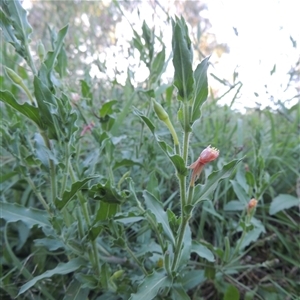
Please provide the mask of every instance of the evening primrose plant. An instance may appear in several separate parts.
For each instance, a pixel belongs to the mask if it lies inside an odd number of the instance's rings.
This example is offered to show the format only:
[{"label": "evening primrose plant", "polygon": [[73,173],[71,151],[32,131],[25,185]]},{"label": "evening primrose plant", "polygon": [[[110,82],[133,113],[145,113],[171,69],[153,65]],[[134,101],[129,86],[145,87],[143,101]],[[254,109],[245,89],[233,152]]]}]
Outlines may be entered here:
[{"label": "evening primrose plant", "polygon": [[[175,215],[173,211],[168,210],[165,212],[163,205],[155,196],[147,191],[143,192],[146,207],[156,222],[150,223],[158,236],[162,234],[167,240],[162,237],[158,237],[163,255],[163,268],[153,272],[147,276],[130,299],[144,299],[146,293],[150,299],[154,298],[159,291],[164,297],[170,294],[172,299],[178,299],[175,295],[180,295],[181,299],[189,299],[183,284],[189,271],[188,261],[192,252],[206,258],[210,261],[214,261],[213,254],[207,245],[201,244],[197,241],[193,241],[189,223],[194,209],[200,202],[207,200],[221,179],[229,176],[239,160],[234,160],[224,165],[221,170],[211,173],[204,184],[197,184],[197,180],[206,164],[217,159],[219,155],[219,150],[208,145],[201,153],[198,159],[192,164],[189,160],[190,146],[190,137],[192,132],[193,124],[200,119],[202,106],[207,99],[208,94],[207,73],[209,58],[205,58],[193,72],[193,51],[186,24],[183,18],[172,20],[173,32],[172,43],[174,72],[174,84],[177,90],[177,100],[181,102],[178,114],[178,119],[181,125],[181,132],[176,132],[168,114],[161,104],[152,98],[153,108],[160,123],[151,120],[135,108],[135,112],[148,127],[154,136],[158,144],[174,168],[178,182],[179,190],[179,199],[181,208],[179,214]],[[166,126],[172,137],[173,145],[169,145],[157,135],[156,130],[161,125]],[[155,230],[157,223],[161,225],[162,232],[160,233]],[[142,206],[137,196],[135,196],[138,206]],[[188,169],[193,169],[190,176]],[[170,226],[175,222],[177,226]],[[205,118],[200,120],[205,123]]]}]

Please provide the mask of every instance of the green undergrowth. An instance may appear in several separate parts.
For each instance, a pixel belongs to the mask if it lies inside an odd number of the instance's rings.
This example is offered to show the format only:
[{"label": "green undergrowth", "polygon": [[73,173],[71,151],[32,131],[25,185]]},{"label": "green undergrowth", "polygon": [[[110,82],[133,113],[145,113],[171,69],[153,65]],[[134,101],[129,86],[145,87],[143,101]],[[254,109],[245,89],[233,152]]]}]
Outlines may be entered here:
[{"label": "green undergrowth", "polygon": [[[89,76],[87,71],[83,77],[69,78],[67,74],[67,52],[63,41],[68,31],[67,26],[57,31],[50,30],[51,49],[45,50],[40,43],[35,57],[30,50],[31,37],[34,33],[19,2],[1,1],[1,24],[4,41],[2,49],[2,72],[0,77],[1,133],[1,272],[0,299],[116,299],[275,299],[299,299],[299,184],[299,105],[288,108],[283,105],[276,109],[250,110],[243,114],[226,106],[221,106],[208,95],[207,72],[210,58],[205,58],[194,68],[192,50],[187,26],[183,18],[172,19],[174,81],[163,85],[161,77],[167,64],[164,44],[144,22],[141,37],[135,32],[132,46],[149,69],[149,78],[142,84],[136,85],[129,69],[127,82],[123,85],[114,80],[105,83]],[[192,171],[188,167],[196,161],[203,150],[215,155],[204,168],[194,185],[191,179]],[[257,199],[257,207],[249,208],[250,199]],[[210,145],[219,149],[219,153],[211,151]]]}]

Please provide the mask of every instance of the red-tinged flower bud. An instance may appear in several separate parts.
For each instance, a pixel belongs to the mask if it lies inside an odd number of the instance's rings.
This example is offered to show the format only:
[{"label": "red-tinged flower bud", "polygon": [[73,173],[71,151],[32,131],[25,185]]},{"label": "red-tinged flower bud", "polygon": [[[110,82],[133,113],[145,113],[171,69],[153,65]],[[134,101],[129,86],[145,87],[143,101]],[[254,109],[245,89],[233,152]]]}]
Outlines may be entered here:
[{"label": "red-tinged flower bud", "polygon": [[250,213],[256,208],[258,201],[256,199],[252,198],[249,202],[247,208],[248,213]]},{"label": "red-tinged flower bud", "polygon": [[95,125],[94,122],[92,122],[89,124],[84,126],[84,127],[80,135],[81,136],[83,136],[86,132],[90,131],[90,133]]},{"label": "red-tinged flower bud", "polygon": [[194,183],[198,178],[205,164],[215,160],[219,155],[219,150],[213,147],[212,149],[210,145],[202,151],[199,157],[194,163],[189,166],[190,169],[193,169],[193,171],[190,185],[194,187]]}]

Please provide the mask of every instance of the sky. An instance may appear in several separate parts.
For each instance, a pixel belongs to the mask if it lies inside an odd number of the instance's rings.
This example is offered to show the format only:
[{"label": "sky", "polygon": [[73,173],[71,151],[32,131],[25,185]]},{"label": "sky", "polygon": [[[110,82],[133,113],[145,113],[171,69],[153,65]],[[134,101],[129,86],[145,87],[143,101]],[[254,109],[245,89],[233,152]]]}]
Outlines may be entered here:
[{"label": "sky", "polygon": [[[299,16],[300,6],[300,0],[288,0],[284,1],[272,0],[261,1],[257,0],[218,0],[210,1],[206,0],[207,10],[201,12],[202,16],[209,19],[212,26],[208,31],[215,35],[218,43],[226,43],[231,51],[222,55],[220,59],[216,57],[212,57],[215,66],[207,71],[220,78],[231,79],[235,69],[239,74],[239,79],[243,84],[240,97],[232,107],[246,113],[246,107],[259,107],[263,109],[267,106],[276,107],[270,99],[284,101],[297,95],[296,87],[285,90],[289,77],[288,73],[300,57],[300,20]],[[146,0],[143,6],[139,6],[141,18],[146,20],[148,25],[157,25],[158,20],[153,18],[149,12],[149,7]],[[129,24],[125,20],[116,28],[120,41],[124,38],[131,39]],[[171,52],[171,40],[172,30],[170,26],[164,30],[164,43],[170,46],[165,50]],[[226,88],[210,76],[209,84],[214,90],[218,90],[222,95]],[[235,89],[219,102],[219,104],[231,104]],[[137,76],[142,82],[148,75],[146,68],[140,67]],[[172,78],[174,71],[171,62],[166,71],[165,77]],[[161,4],[166,3],[172,15],[172,1],[160,1]],[[299,98],[295,98],[291,101],[285,103],[289,106],[299,103]],[[298,47],[294,48],[290,37],[295,41]],[[135,16],[127,15],[128,20],[133,20]],[[124,35],[126,31],[128,36]]]},{"label": "sky", "polygon": [[[231,80],[235,69],[239,75],[238,79],[243,83],[240,96],[234,104],[233,108],[245,112],[247,107],[255,107],[259,104],[263,108],[274,104],[270,101],[271,95],[275,102],[279,100],[283,101],[293,98],[297,93],[295,87],[284,91],[289,78],[287,74],[300,57],[300,17],[300,0],[287,0],[283,1],[275,0],[201,0],[207,4],[207,10],[201,11],[201,16],[209,19],[211,26],[209,32],[215,35],[218,43],[226,43],[231,51],[223,54],[219,59],[214,53],[211,59],[213,66],[209,68],[208,73],[212,73],[218,77]],[[167,53],[171,54],[171,47],[172,29],[170,25],[166,27],[161,18],[153,16],[153,10],[148,1],[144,0],[139,6],[140,18],[136,11],[130,14],[124,10],[125,16],[121,23],[117,24],[116,31],[117,43],[104,55],[99,55],[99,60],[107,60],[108,75],[115,77],[114,68],[123,69],[123,74],[118,75],[118,81],[125,84],[127,67],[137,65],[138,53],[129,59],[113,54],[124,48],[132,38],[132,32],[129,22],[137,24],[133,27],[141,34],[141,25],[139,20],[145,20],[148,26],[164,27],[164,41]],[[226,88],[209,75],[209,86],[221,94],[226,91]],[[147,79],[149,73],[146,67],[142,65],[136,69],[136,77],[141,82]],[[169,0],[159,0],[162,6],[166,5],[170,12],[171,16],[175,15],[176,2]],[[169,79],[173,77],[174,71],[171,61],[162,78]],[[233,91],[220,100],[219,104],[230,104],[235,91]],[[101,77],[97,66],[92,64],[91,76]],[[88,16],[83,14],[81,20],[83,24],[89,27]],[[290,106],[299,101],[299,97],[290,101]],[[23,6],[30,5],[30,0],[24,0]],[[290,36],[298,46],[294,49]],[[94,57],[87,58],[87,63],[93,62]],[[155,12],[164,14],[159,8]],[[108,3],[112,0],[104,0]]]},{"label": "sky", "polygon": [[[263,107],[271,104],[268,96],[273,95],[275,100],[284,100],[289,99],[296,95],[295,89],[291,89],[285,92],[285,85],[288,81],[289,76],[287,74],[292,66],[296,63],[300,56],[299,48],[300,44],[300,20],[299,16],[300,6],[300,1],[296,0],[279,1],[271,0],[257,1],[223,0],[208,1],[207,15],[212,25],[210,31],[215,33],[219,43],[227,43],[230,49],[230,53],[223,55],[214,73],[222,74],[226,75],[226,70],[231,70],[238,66],[239,78],[243,83],[241,103],[242,106],[256,106],[255,102],[259,102]],[[297,42],[297,48],[293,48],[293,46],[290,36]],[[233,26],[238,30],[238,37],[234,34]],[[270,75],[275,63],[277,68],[272,75]],[[267,84],[269,94],[266,94],[265,84]],[[291,104],[296,104],[299,98],[293,100]],[[258,97],[254,96],[254,93],[258,93]]]}]

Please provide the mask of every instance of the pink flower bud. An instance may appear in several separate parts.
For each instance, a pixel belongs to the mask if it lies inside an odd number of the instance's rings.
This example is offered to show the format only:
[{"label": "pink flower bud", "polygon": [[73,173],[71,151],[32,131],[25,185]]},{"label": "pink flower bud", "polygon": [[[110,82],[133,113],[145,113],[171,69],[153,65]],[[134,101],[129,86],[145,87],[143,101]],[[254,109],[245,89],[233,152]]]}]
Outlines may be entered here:
[{"label": "pink flower bud", "polygon": [[96,125],[92,122],[89,124],[84,126],[84,127],[80,135],[81,136],[83,136],[86,132],[90,131],[91,132],[93,127]]},{"label": "pink flower bud", "polygon": [[205,164],[215,160],[219,155],[219,150],[213,147],[212,149],[210,145],[202,151],[198,159],[188,167],[191,169],[193,169],[193,171],[190,184],[192,186],[194,186],[195,181],[198,179],[201,172]]},{"label": "pink flower bud", "polygon": [[250,213],[256,208],[258,201],[256,199],[252,198],[249,202],[247,208],[248,213]]}]

